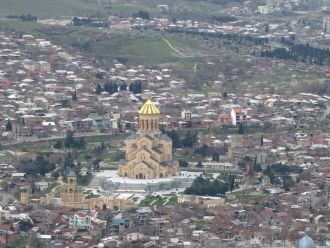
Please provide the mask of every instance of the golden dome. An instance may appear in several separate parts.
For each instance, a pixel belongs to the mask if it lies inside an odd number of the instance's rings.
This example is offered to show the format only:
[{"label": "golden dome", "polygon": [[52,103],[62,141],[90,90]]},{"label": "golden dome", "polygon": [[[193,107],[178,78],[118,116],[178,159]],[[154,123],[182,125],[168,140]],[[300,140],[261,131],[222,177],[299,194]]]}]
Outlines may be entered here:
[{"label": "golden dome", "polygon": [[159,109],[156,106],[151,100],[147,100],[147,101],[141,108],[138,112],[138,114],[149,115],[159,115],[160,113]]}]

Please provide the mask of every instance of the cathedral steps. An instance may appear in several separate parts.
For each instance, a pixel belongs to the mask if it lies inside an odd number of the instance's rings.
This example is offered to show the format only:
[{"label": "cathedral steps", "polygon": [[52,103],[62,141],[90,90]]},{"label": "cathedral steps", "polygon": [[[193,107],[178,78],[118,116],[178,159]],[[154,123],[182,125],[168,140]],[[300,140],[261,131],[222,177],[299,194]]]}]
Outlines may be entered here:
[{"label": "cathedral steps", "polygon": [[101,187],[100,181],[100,177],[96,177],[94,176],[91,181],[89,185],[90,188],[94,188],[99,189],[97,188]]},{"label": "cathedral steps", "polygon": [[194,180],[195,179],[187,179],[183,181],[182,180],[181,187],[182,188],[187,188],[191,186]]},{"label": "cathedral steps", "polygon": [[146,189],[146,185],[142,184],[120,184],[120,185],[116,191],[117,192],[144,192],[148,191]]}]

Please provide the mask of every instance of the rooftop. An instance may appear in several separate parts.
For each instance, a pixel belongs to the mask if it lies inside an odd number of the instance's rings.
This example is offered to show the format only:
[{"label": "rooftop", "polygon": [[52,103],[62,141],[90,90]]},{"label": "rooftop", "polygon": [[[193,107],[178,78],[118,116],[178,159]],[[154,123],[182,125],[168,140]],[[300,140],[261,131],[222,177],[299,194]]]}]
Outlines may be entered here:
[{"label": "rooftop", "polygon": [[159,109],[156,107],[155,102],[154,104],[151,100],[147,100],[147,101],[141,108],[138,112],[139,114],[148,115],[159,115],[160,113]]}]

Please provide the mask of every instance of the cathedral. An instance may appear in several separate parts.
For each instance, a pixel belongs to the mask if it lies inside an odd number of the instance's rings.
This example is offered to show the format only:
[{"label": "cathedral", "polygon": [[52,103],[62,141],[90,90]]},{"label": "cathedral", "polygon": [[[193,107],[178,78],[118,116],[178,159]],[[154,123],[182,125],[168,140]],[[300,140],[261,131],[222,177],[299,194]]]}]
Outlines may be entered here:
[{"label": "cathedral", "polygon": [[179,175],[180,173],[180,168],[177,160],[172,160],[172,140],[166,135],[161,133],[159,126],[160,112],[156,105],[149,99],[141,108],[138,112],[138,126],[139,130],[137,133],[130,136],[125,140],[125,160],[120,165],[118,171],[118,176],[139,179],[148,179],[161,178]]}]

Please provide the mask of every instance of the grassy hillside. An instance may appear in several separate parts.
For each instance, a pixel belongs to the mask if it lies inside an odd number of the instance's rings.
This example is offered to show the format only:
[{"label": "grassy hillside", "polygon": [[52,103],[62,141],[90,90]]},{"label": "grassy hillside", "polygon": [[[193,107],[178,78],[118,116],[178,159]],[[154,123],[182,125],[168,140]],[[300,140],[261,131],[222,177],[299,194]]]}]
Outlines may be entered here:
[{"label": "grassy hillside", "polygon": [[96,44],[94,52],[97,57],[111,57],[115,58],[117,57],[121,58],[125,58],[129,60],[133,60],[137,62],[144,63],[167,62],[172,62],[177,59],[171,50],[166,43],[159,38],[141,38],[137,39],[125,40],[123,37],[118,39],[111,39],[100,44]]},{"label": "grassy hillside", "polygon": [[[177,0],[176,1],[170,0],[123,0],[119,1],[99,0],[0,0],[0,17],[11,15],[31,14],[40,17],[76,16],[88,16],[100,14],[103,16],[114,15],[120,15],[125,17],[130,16],[139,10],[147,11],[154,17],[164,17],[180,19],[192,19],[205,19],[209,18],[213,15],[219,15],[223,10],[224,6],[205,1]],[[170,11],[161,12],[156,6],[160,4],[168,4]]]},{"label": "grassy hillside", "polygon": [[174,48],[178,49],[188,56],[182,56],[176,52],[165,42],[160,34],[148,35],[145,36],[139,32],[121,32],[113,33],[109,36],[105,30],[99,30],[94,28],[76,27],[63,27],[53,28],[32,22],[25,22],[17,20],[0,20],[0,30],[6,30],[32,34],[38,37],[48,39],[57,44],[70,48],[80,49],[84,47],[84,44],[89,43],[89,49],[84,51],[89,55],[106,61],[111,63],[115,59],[121,59],[127,63],[134,64],[139,64],[152,65],[160,63],[167,63],[180,62],[184,67],[188,66],[191,70],[196,61],[200,61],[200,55],[194,51],[205,50],[204,43],[200,43],[198,39],[191,39],[188,37],[165,37],[172,44]]},{"label": "grassy hillside", "polygon": [[41,17],[66,16],[78,15],[82,15],[84,14],[89,15],[96,14],[98,9],[97,0],[0,0],[0,16],[4,17],[10,14],[17,15],[25,14],[29,14]]}]

